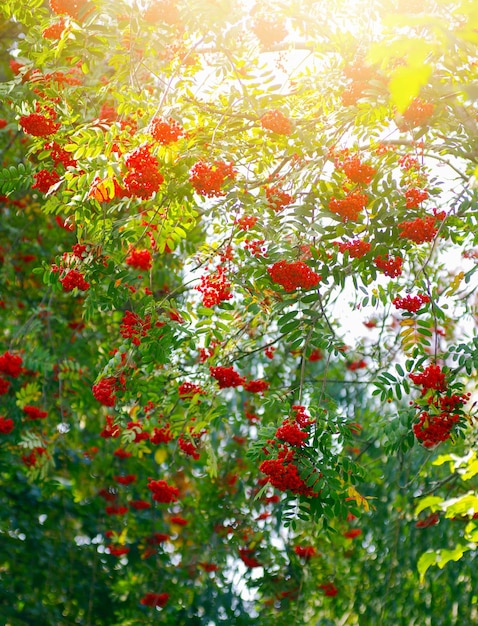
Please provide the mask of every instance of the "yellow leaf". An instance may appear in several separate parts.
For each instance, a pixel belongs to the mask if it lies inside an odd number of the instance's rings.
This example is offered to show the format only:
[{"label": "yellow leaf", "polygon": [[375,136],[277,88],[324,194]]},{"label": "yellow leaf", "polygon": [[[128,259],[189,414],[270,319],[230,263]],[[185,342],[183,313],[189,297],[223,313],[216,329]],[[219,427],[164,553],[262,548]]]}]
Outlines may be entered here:
[{"label": "yellow leaf", "polygon": [[161,464],[166,460],[167,456],[167,450],[164,448],[158,448],[154,455],[155,462],[159,465]]},{"label": "yellow leaf", "polygon": [[367,513],[370,509],[370,505],[367,499],[358,492],[353,486],[349,486],[348,489],[349,498],[355,500],[358,506],[362,507]]},{"label": "yellow leaf", "polygon": [[460,271],[454,278],[450,284],[450,287],[446,294],[444,295],[449,296],[456,292],[458,289],[465,275],[463,271]]},{"label": "yellow leaf", "polygon": [[413,99],[418,96],[422,87],[427,84],[433,68],[428,64],[423,64],[419,66],[414,65],[400,66],[394,71],[389,83],[389,88],[391,96],[391,101],[396,107],[399,113],[403,113],[407,108]]}]

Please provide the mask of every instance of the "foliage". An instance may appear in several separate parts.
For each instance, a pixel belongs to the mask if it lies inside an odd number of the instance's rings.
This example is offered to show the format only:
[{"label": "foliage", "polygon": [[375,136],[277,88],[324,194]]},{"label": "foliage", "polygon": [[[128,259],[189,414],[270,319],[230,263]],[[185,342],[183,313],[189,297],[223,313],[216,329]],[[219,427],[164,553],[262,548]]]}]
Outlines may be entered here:
[{"label": "foliage", "polygon": [[477,7],[472,0],[397,1],[349,2],[243,2],[232,0],[49,0],[3,0],[0,67],[0,296],[0,443],[1,509],[0,612],[10,626],[65,624],[290,624],[452,624],[477,622],[474,557],[478,516],[475,390],[478,348],[476,329],[477,209]]}]

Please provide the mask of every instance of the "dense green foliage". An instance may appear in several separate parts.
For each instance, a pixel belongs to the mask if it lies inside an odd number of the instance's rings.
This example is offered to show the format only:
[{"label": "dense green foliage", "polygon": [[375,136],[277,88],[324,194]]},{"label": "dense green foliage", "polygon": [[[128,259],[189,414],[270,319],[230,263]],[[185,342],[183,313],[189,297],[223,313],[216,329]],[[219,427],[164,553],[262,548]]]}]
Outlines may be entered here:
[{"label": "dense green foliage", "polygon": [[478,621],[474,558],[478,533],[475,384],[478,356],[476,317],[478,130],[478,8],[473,0],[306,1],[172,0],[4,0],[1,5],[0,119],[0,617],[10,626],[166,624],[170,625],[469,624]]}]

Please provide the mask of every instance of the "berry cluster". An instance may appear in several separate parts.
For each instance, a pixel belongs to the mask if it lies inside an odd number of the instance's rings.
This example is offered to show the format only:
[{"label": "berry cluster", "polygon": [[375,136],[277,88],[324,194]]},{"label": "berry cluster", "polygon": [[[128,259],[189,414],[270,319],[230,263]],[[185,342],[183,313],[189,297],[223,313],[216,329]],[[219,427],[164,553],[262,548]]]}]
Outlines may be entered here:
[{"label": "berry cluster", "polygon": [[254,216],[241,216],[243,217],[237,219],[235,222],[239,226],[240,230],[245,231],[249,230],[254,227],[258,220],[258,218]]},{"label": "berry cluster", "polygon": [[203,299],[202,301],[204,306],[210,308],[221,303],[223,301],[230,300],[233,296],[231,292],[231,284],[227,278],[223,267],[219,266],[216,271],[201,277],[201,284],[194,288],[203,294]]},{"label": "berry cluster", "polygon": [[295,546],[294,549],[295,554],[306,561],[311,560],[309,559],[317,555],[316,547],[312,546]]},{"label": "berry cluster", "polygon": [[88,4],[88,0],[49,0],[49,4],[52,11],[58,15],[66,14],[74,19],[78,19],[80,11]]},{"label": "berry cluster", "polygon": [[287,30],[283,24],[279,20],[263,17],[259,17],[253,23],[252,30],[264,47],[268,47],[281,41],[288,35]]},{"label": "berry cluster", "polygon": [[179,494],[179,489],[175,487],[170,485],[164,480],[154,480],[150,478],[147,486],[153,494],[152,497],[155,501],[162,503],[168,503],[177,502]]},{"label": "berry cluster", "polygon": [[261,567],[262,565],[258,559],[254,555],[254,550],[251,548],[239,548],[238,552],[240,558],[246,566],[246,567],[250,568]]},{"label": "berry cluster", "polygon": [[180,398],[185,399],[190,399],[194,397],[194,395],[205,395],[206,393],[200,386],[190,382],[185,382],[180,384],[178,388],[178,393]]},{"label": "berry cluster", "polygon": [[217,366],[215,367],[211,366],[210,369],[211,376],[216,379],[219,385],[219,388],[223,388],[236,387],[244,384],[245,378],[240,375],[232,366],[230,367]]},{"label": "berry cluster", "polygon": [[131,197],[138,197],[143,199],[147,199],[157,192],[164,180],[163,176],[158,169],[159,163],[156,157],[151,155],[149,146],[146,145],[136,149],[126,157],[125,162],[128,172],[124,178],[124,183],[127,193]]},{"label": "berry cluster", "polygon": [[413,427],[413,431],[417,439],[421,442],[424,447],[429,448],[434,446],[448,439],[455,424],[460,420],[460,416],[457,414],[442,413],[438,415],[432,415],[425,410],[420,414],[419,421]]},{"label": "berry cluster", "polygon": [[151,121],[150,132],[154,139],[163,145],[167,145],[176,141],[181,137],[184,136],[184,130],[181,125],[172,118],[166,121],[160,118],[155,118]]},{"label": "berry cluster", "polygon": [[57,143],[54,141],[50,143],[45,145],[45,149],[50,149],[50,155],[53,160],[56,168],[61,162],[64,168],[67,168],[68,166],[75,167],[77,163],[75,159],[72,156],[70,152],[68,152]]},{"label": "berry cluster", "polygon": [[244,383],[244,390],[251,393],[262,393],[268,389],[269,389],[270,383],[264,380],[250,380]]},{"label": "berry cluster", "polygon": [[267,248],[268,247],[264,246],[265,241],[264,239],[258,240],[252,240],[246,239],[244,242],[244,249],[249,251],[253,256],[258,257],[263,257],[267,256]]},{"label": "berry cluster", "polygon": [[60,127],[60,123],[55,123],[56,114],[48,116],[38,113],[32,113],[32,114],[21,116],[19,120],[19,123],[25,133],[38,137],[46,137],[55,133]]},{"label": "berry cluster", "polygon": [[346,242],[335,242],[335,245],[338,247],[340,252],[343,253],[348,252],[350,258],[361,258],[371,250],[371,244],[367,242],[360,239],[356,239]]},{"label": "berry cluster", "polygon": [[339,199],[332,197],[329,203],[329,210],[336,214],[341,216],[343,222],[351,221],[355,221],[358,219],[361,212],[367,204],[369,199],[367,195],[359,192],[353,192],[348,194],[345,198]]},{"label": "berry cluster", "polygon": [[424,219],[418,218],[412,221],[404,221],[397,226],[401,229],[400,237],[408,239],[418,244],[432,241],[435,237],[438,231],[436,224],[437,220],[436,216],[428,216]]},{"label": "berry cluster", "polygon": [[11,418],[7,418],[4,416],[0,416],[0,434],[8,435],[13,429],[14,427],[14,423],[12,419]]},{"label": "berry cluster", "polygon": [[226,180],[234,180],[236,173],[231,163],[228,164],[221,161],[215,161],[211,164],[200,161],[191,168],[189,180],[196,192],[200,195],[207,197],[219,197],[225,195],[221,188]]},{"label": "berry cluster", "polygon": [[148,270],[152,267],[152,259],[151,254],[149,250],[145,249],[140,250],[132,248],[129,253],[125,260],[126,264],[135,269]]},{"label": "berry cluster", "polygon": [[60,280],[64,291],[69,292],[76,288],[81,291],[85,291],[89,289],[90,285],[85,279],[82,273],[74,269],[69,269],[66,273]]},{"label": "berry cluster", "polygon": [[30,420],[45,419],[48,415],[47,411],[43,411],[37,407],[31,405],[27,405],[23,407],[23,410],[25,414]]},{"label": "berry cluster", "polygon": [[294,447],[300,447],[304,446],[309,437],[309,433],[299,428],[298,424],[294,421],[287,420],[282,421],[282,425],[277,430],[275,434],[276,438]]},{"label": "berry cluster", "polygon": [[45,169],[42,169],[34,175],[35,183],[32,187],[32,189],[37,189],[41,192],[47,194],[51,187],[60,181],[60,177],[56,171],[49,171]]},{"label": "berry cluster", "polygon": [[422,306],[424,304],[430,302],[429,296],[425,294],[419,294],[416,296],[411,296],[409,293],[406,297],[402,298],[396,297],[392,302],[394,306],[398,309],[402,309],[412,313],[416,313]]},{"label": "berry cluster", "polygon": [[295,451],[290,449],[285,445],[278,445],[279,451],[276,459],[269,459],[262,462],[259,468],[260,471],[268,476],[269,483],[274,487],[282,491],[289,491],[294,494],[309,497],[317,497],[318,494],[309,487],[300,476],[297,465],[294,463]]},{"label": "berry cluster", "polygon": [[284,260],[275,263],[270,267],[267,270],[273,282],[280,284],[287,292],[291,292],[297,288],[310,289],[316,286],[322,278],[302,261],[298,261],[290,263]]},{"label": "berry cluster", "polygon": [[374,260],[375,266],[383,272],[387,276],[394,278],[400,276],[402,272],[402,266],[403,260],[399,255],[392,259],[388,254],[384,256],[378,255]]},{"label": "berry cluster", "polygon": [[422,395],[426,394],[428,390],[446,391],[446,386],[445,375],[442,371],[440,366],[432,364],[425,368],[421,373],[415,374],[412,373],[408,375],[415,384],[422,386]]},{"label": "berry cluster", "polygon": [[[105,384],[96,389],[96,396],[93,389],[93,393],[98,400],[103,404],[107,406],[113,406],[117,396],[108,395],[114,393],[114,388],[108,388],[109,386]],[[106,424],[104,428],[100,433],[100,436],[106,439],[111,438],[118,438],[121,433],[121,429],[116,423],[115,425],[113,416],[109,415],[106,418]],[[103,382],[101,380],[98,385]]]},{"label": "berry cluster", "polygon": [[424,201],[429,197],[427,190],[416,188],[410,188],[405,192],[406,204],[406,208],[416,208]]},{"label": "berry cluster", "polygon": [[161,443],[167,443],[174,439],[169,427],[169,424],[165,424],[165,426],[159,428],[157,427],[154,428],[150,436],[150,442],[155,445],[159,445]]},{"label": "berry cluster", "polygon": [[42,32],[42,36],[46,39],[56,40],[60,38],[65,28],[65,23],[63,17],[59,21],[46,28]]},{"label": "berry cluster", "polygon": [[134,345],[139,346],[141,342],[141,338],[146,336],[151,327],[151,319],[148,315],[144,320],[134,312],[127,310],[124,314],[120,327],[120,333],[122,337],[131,339]]},{"label": "berry cluster", "polygon": [[180,20],[180,16],[179,11],[176,5],[176,0],[154,0],[146,10],[143,16],[146,21],[153,23],[160,22],[172,25],[177,24]]},{"label": "berry cluster", "polygon": [[348,179],[353,182],[366,185],[371,182],[376,172],[374,168],[361,162],[357,156],[351,156],[344,160],[341,166]]},{"label": "berry cluster", "polygon": [[167,603],[169,599],[169,593],[165,592],[158,594],[149,592],[144,595],[140,601],[140,604],[150,607],[164,607]]},{"label": "berry cluster", "polygon": [[[114,377],[105,377],[96,384],[92,386],[92,391],[93,395],[99,402],[105,406],[112,407],[114,406],[116,399],[115,393],[117,386],[117,379]],[[113,437],[118,435],[111,435],[110,433],[109,437],[113,436]],[[112,429],[110,427],[110,432]]]},{"label": "berry cluster", "polygon": [[273,109],[266,112],[260,119],[262,128],[282,135],[290,135],[292,131],[292,125],[290,119],[277,109]]},{"label": "berry cluster", "polygon": [[419,98],[415,98],[403,114],[403,123],[398,124],[399,130],[407,130],[408,128],[412,128],[424,125],[427,120],[432,116],[435,107],[433,103],[425,102]]},{"label": "berry cluster", "polygon": [[293,198],[290,194],[282,190],[277,186],[273,186],[269,187],[265,187],[265,191],[268,205],[274,212],[278,212],[282,210],[292,202]]},{"label": "berry cluster", "polygon": [[21,356],[13,354],[6,350],[0,357],[0,373],[16,378],[23,372],[23,360]]}]

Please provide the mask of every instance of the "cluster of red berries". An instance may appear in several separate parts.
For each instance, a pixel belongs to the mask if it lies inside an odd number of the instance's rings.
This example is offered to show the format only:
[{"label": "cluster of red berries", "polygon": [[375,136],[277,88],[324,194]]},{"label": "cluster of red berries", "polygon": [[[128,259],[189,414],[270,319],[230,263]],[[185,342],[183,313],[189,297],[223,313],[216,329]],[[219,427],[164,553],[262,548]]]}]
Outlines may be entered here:
[{"label": "cluster of red berries", "polygon": [[261,567],[262,565],[258,559],[254,556],[255,552],[252,548],[239,548],[238,554],[240,558],[247,567],[253,569],[251,568]]},{"label": "cluster of red berries", "polygon": [[341,167],[349,180],[358,184],[368,185],[372,180],[376,172],[376,171],[373,167],[363,163],[360,160],[358,156],[350,156],[341,163]]},{"label": "cluster of red berries", "polygon": [[354,105],[363,95],[369,84],[370,79],[373,77],[374,73],[373,69],[363,64],[359,61],[355,61],[353,65],[348,65],[344,68],[343,73],[348,79],[352,80],[352,82],[344,91],[341,96],[342,104],[346,106]]},{"label": "cluster of red berries", "polygon": [[88,4],[88,0],[49,0],[49,4],[52,11],[58,15],[66,14],[74,19],[78,19],[80,11]]},{"label": "cluster of red berries", "polygon": [[23,410],[25,414],[30,420],[45,419],[48,415],[47,411],[43,411],[37,407],[31,405],[27,405],[23,407]]},{"label": "cluster of red berries", "polygon": [[424,201],[429,197],[428,191],[423,189],[415,188],[410,188],[405,192],[406,204],[406,208],[416,208]]},{"label": "cluster of red berries", "polygon": [[[191,457],[197,461],[200,457],[200,453],[197,447],[194,442],[189,439],[184,438],[182,435],[178,438],[178,444],[181,450],[187,455]],[[192,437],[200,438],[200,433],[196,434],[191,434]]]},{"label": "cluster of red berries", "polygon": [[124,313],[120,327],[120,333],[122,337],[131,339],[134,345],[139,346],[142,338],[146,336],[151,327],[151,319],[149,315],[143,319],[134,312],[128,310]]},{"label": "cluster of red berries", "polygon": [[267,256],[267,247],[263,245],[265,244],[265,239],[257,240],[252,241],[247,239],[244,241],[244,249],[249,251],[253,256],[258,257],[263,257]]},{"label": "cluster of red berries", "polygon": [[81,291],[85,291],[89,289],[90,285],[85,279],[82,273],[77,270],[73,269],[69,269],[60,280],[64,291],[69,292],[76,288]]},{"label": "cluster of red berries", "polygon": [[155,427],[152,432],[150,436],[150,442],[155,445],[159,445],[161,443],[167,443],[174,439],[169,427],[169,423],[161,427]]},{"label": "cluster of red berries", "polygon": [[151,254],[149,250],[145,249],[140,250],[132,248],[129,253],[125,260],[126,264],[135,269],[148,270],[152,267],[152,258]]},{"label": "cluster of red berries", "polygon": [[160,22],[172,25],[177,24],[180,20],[180,15],[175,0],[154,0],[146,10],[143,16],[146,21],[153,23]]},{"label": "cluster of red berries", "polygon": [[57,143],[54,141],[50,143],[45,145],[45,149],[50,150],[50,155],[53,160],[56,168],[61,163],[65,169],[69,166],[76,167],[77,162],[72,156],[70,152],[68,152]]},{"label": "cluster of red berries", "polygon": [[409,294],[403,298],[396,297],[392,302],[394,306],[398,309],[402,309],[410,312],[415,313],[426,303],[430,302],[429,296],[425,294],[419,294],[416,296],[412,296]]},{"label": "cluster of red berries", "polygon": [[0,416],[0,434],[8,435],[13,429],[14,427],[14,423],[12,419],[11,418],[7,418],[4,416]]},{"label": "cluster of red berries", "polygon": [[294,549],[295,554],[306,561],[310,560],[313,557],[317,555],[316,547],[312,546],[295,546]]},{"label": "cluster of red berries", "polygon": [[210,369],[211,376],[217,380],[220,389],[225,388],[236,387],[244,384],[245,378],[240,375],[232,366],[228,367],[218,366],[215,367],[211,366]]},{"label": "cluster of red berries", "polygon": [[289,491],[294,494],[309,497],[317,497],[318,494],[309,487],[300,476],[298,468],[294,461],[295,455],[295,450],[288,448],[286,444],[278,446],[278,454],[276,459],[268,459],[262,462],[259,468],[261,472],[267,475],[270,484],[274,487],[282,491]]},{"label": "cluster of red berries", "polygon": [[235,223],[239,226],[240,230],[245,231],[249,230],[254,227],[258,220],[258,218],[254,216],[241,216],[243,217],[236,219]]},{"label": "cluster of red berries", "polygon": [[419,420],[413,427],[413,431],[417,439],[421,442],[424,447],[429,448],[434,446],[448,439],[454,426],[460,419],[460,415],[443,412],[438,415],[431,414],[424,410],[420,415]]},{"label": "cluster of red berries", "polygon": [[404,221],[397,226],[401,229],[400,237],[408,239],[418,244],[432,241],[435,237],[438,231],[437,224],[437,216],[428,216],[424,219],[418,218],[412,221]]},{"label": "cluster of red berries", "polygon": [[266,112],[260,119],[262,128],[266,130],[269,130],[277,134],[284,135],[290,135],[292,131],[292,125],[290,119],[277,109],[273,109]]},{"label": "cluster of red berries", "polygon": [[[105,406],[112,407],[114,406],[116,399],[115,392],[117,388],[117,379],[114,377],[105,377],[96,384],[92,386],[93,395],[99,402]],[[111,437],[116,435],[108,435]]]},{"label": "cluster of red berries", "polygon": [[445,375],[442,371],[440,366],[431,364],[421,372],[417,374],[410,373],[409,376],[415,384],[422,386],[422,395],[425,395],[427,391],[431,389],[439,391],[446,391],[446,386]]},{"label": "cluster of red berries", "polygon": [[367,204],[369,199],[367,195],[359,192],[353,192],[348,194],[345,198],[339,199],[332,197],[329,203],[329,210],[336,214],[341,216],[343,222],[352,221],[356,221],[359,217],[361,211],[363,211]]},{"label": "cluster of red berries", "polygon": [[335,242],[335,245],[340,249],[338,250],[342,253],[348,252],[350,258],[361,258],[368,253],[371,249],[371,244],[363,240],[359,239],[355,239],[347,242]]},{"label": "cluster of red berries", "polygon": [[269,17],[258,17],[253,23],[252,30],[264,47],[268,47],[281,41],[288,35],[287,30],[282,22]]},{"label": "cluster of red berries", "polygon": [[176,141],[184,135],[184,130],[181,125],[172,118],[169,118],[167,121],[160,118],[155,118],[151,121],[150,132],[154,139],[163,145],[167,145]]},{"label": "cluster of red berries", "polygon": [[133,474],[128,474],[126,475],[119,475],[113,476],[113,480],[118,484],[122,485],[127,486],[137,481],[137,475]]},{"label": "cluster of red berries", "polygon": [[168,503],[177,502],[179,494],[179,489],[175,487],[170,485],[164,480],[156,480],[150,479],[147,486],[153,494],[152,497],[155,501],[162,503]]},{"label": "cluster of red berries", "polygon": [[390,257],[388,254],[384,256],[378,255],[374,260],[375,266],[383,272],[387,276],[394,278],[400,276],[402,272],[402,267],[403,259],[399,256],[394,257],[396,258]]},{"label": "cluster of red berries", "polygon": [[225,271],[223,267],[219,266],[214,272],[201,276],[201,284],[194,288],[203,294],[203,299],[202,301],[204,306],[210,308],[221,303],[223,301],[230,300],[233,296],[231,292],[231,284],[228,279]]},{"label": "cluster of red berries", "polygon": [[55,170],[51,171],[45,170],[47,169],[42,169],[34,175],[35,183],[32,187],[32,189],[38,189],[42,193],[48,193],[51,187],[60,181],[60,177]]},{"label": "cluster of red berries", "polygon": [[291,292],[298,288],[310,289],[316,286],[321,279],[321,276],[315,272],[308,266],[304,262],[300,261],[289,263],[284,259],[275,263],[270,267],[267,270],[273,282],[281,285],[287,292]]},{"label": "cluster of red berries", "polygon": [[281,189],[277,186],[265,187],[266,197],[268,206],[275,212],[278,212],[282,210],[292,202],[293,198],[291,195]]},{"label": "cluster of red berries", "polygon": [[416,97],[408,107],[403,114],[403,120],[397,125],[401,131],[423,125],[432,116],[435,107],[433,103],[428,103]]},{"label": "cluster of red berries", "polygon": [[29,134],[36,137],[46,137],[55,133],[60,127],[60,123],[55,123],[56,113],[47,116],[40,113],[33,113],[28,115],[20,116],[19,123],[25,133]]},{"label": "cluster of red berries", "polygon": [[320,585],[319,584],[319,588],[323,590],[325,595],[326,596],[331,597],[335,597],[338,593],[338,589],[333,583],[327,582],[329,583],[324,583]]},{"label": "cluster of red berries", "polygon": [[196,192],[200,195],[207,197],[219,197],[224,195],[222,185],[228,180],[234,180],[236,173],[231,163],[227,163],[220,161],[215,161],[211,164],[200,161],[191,168],[189,180]]},{"label": "cluster of red berries", "polygon": [[264,380],[250,380],[244,383],[244,390],[251,393],[262,393],[269,389],[270,383]]},{"label": "cluster of red berries", "polygon": [[158,594],[149,592],[144,595],[140,601],[140,604],[150,607],[164,607],[167,603],[169,599],[169,593],[165,592]]},{"label": "cluster of red berries", "polygon": [[46,39],[56,40],[60,38],[65,28],[65,23],[63,17],[59,21],[46,28],[42,32],[42,36]]},{"label": "cluster of red berries", "polygon": [[150,154],[150,147],[146,145],[136,149],[126,156],[125,163],[128,171],[124,179],[124,184],[128,195],[145,199],[149,198],[158,191],[164,179],[158,169],[159,165],[158,159]]},{"label": "cluster of red berries", "polygon": [[7,394],[9,389],[11,385],[10,381],[7,380],[1,377],[0,378],[0,395],[4,395]]},{"label": "cluster of red berries", "polygon": [[21,356],[13,354],[6,350],[0,357],[0,373],[16,378],[23,372],[23,360]]},{"label": "cluster of red berries", "polygon": [[[109,390],[107,385],[103,385],[96,389],[96,396],[94,390],[93,393],[98,400],[103,404],[107,406],[113,406],[117,396],[108,395],[114,393],[115,387]],[[100,432],[100,436],[106,439],[111,438],[118,438],[121,433],[121,429],[116,423],[115,425],[113,416],[108,415],[106,418],[106,423],[104,429]],[[113,404],[110,404],[111,400]]]},{"label": "cluster of red berries", "polygon": [[303,447],[309,438],[309,433],[298,426],[297,422],[285,419],[275,433],[276,438],[294,447]]},{"label": "cluster of red berries", "polygon": [[178,393],[180,398],[185,399],[190,399],[197,395],[205,395],[206,393],[200,386],[190,382],[185,382],[180,384],[178,388]]}]

